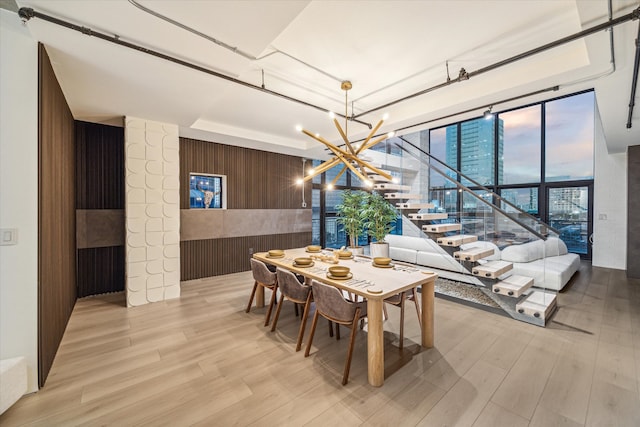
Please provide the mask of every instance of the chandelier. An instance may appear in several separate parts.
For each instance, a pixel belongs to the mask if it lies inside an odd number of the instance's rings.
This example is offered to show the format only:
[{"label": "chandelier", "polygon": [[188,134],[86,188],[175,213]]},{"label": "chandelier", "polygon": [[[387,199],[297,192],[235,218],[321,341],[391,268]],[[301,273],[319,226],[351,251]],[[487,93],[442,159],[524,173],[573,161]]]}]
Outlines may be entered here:
[{"label": "chandelier", "polygon": [[348,103],[348,92],[352,87],[351,81],[343,81],[340,88],[345,91],[345,120],[344,129],[337,120],[334,113],[330,111],[330,116],[345,144],[345,149],[339,147],[317,134],[312,133],[298,125],[295,129],[301,132],[326,146],[333,154],[332,158],[323,162],[317,167],[309,170],[307,175],[303,178],[298,179],[297,183],[301,184],[330,169],[341,164],[343,165],[341,170],[334,178],[331,183],[327,184],[327,189],[332,189],[338,180],[348,169],[354,174],[366,185],[370,187],[373,186],[373,181],[370,176],[372,174],[380,175],[389,181],[393,181],[392,177],[389,173],[374,166],[368,161],[360,156],[363,152],[373,147],[382,141],[393,136],[394,132],[386,134],[372,141],[372,138],[381,126],[386,118],[386,114],[371,131],[361,144],[353,144],[349,141],[348,134],[348,113],[347,109]]}]

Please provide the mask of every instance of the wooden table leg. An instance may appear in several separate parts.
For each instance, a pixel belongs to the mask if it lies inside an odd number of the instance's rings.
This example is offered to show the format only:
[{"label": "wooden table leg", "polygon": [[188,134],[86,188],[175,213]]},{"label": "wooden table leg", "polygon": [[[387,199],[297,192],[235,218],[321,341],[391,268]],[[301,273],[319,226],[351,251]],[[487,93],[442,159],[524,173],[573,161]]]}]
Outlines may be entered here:
[{"label": "wooden table leg", "polygon": [[434,347],[434,301],[435,297],[434,290],[435,280],[425,283],[421,286],[422,306],[422,346],[428,348]]},{"label": "wooden table leg", "polygon": [[383,385],[384,381],[384,350],[382,308],[383,301],[380,299],[367,298],[367,305],[368,327],[368,380],[370,385],[378,387]]},{"label": "wooden table leg", "polygon": [[260,308],[265,307],[265,294],[264,287],[259,285],[257,288],[255,296],[256,306],[256,307]]}]

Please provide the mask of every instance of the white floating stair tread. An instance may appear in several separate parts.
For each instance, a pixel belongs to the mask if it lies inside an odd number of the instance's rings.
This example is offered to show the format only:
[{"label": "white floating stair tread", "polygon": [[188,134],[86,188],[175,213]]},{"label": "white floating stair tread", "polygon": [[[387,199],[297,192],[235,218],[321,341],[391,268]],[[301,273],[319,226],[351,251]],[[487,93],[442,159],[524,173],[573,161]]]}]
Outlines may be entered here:
[{"label": "white floating stair tread", "polygon": [[374,189],[377,190],[387,190],[406,191],[410,191],[412,186],[393,183],[382,183],[380,184],[374,184]]},{"label": "white floating stair tread", "polygon": [[513,264],[509,262],[503,261],[491,261],[484,264],[473,267],[472,274],[476,276],[495,279],[507,272],[513,269]]},{"label": "white floating stair tread", "polygon": [[533,285],[534,279],[530,277],[518,275],[512,275],[507,278],[497,283],[492,286],[492,291],[495,293],[512,297],[516,298],[523,294],[527,290]]},{"label": "white floating stair tread", "polygon": [[538,291],[534,291],[524,300],[516,304],[516,310],[518,313],[540,318],[546,319],[549,314],[552,313],[556,305],[556,296],[555,294]]},{"label": "white floating stair tread", "polygon": [[456,235],[441,237],[437,238],[437,243],[442,246],[457,247],[461,246],[463,244],[475,242],[479,239],[476,235],[466,235],[462,234],[460,235]]},{"label": "white floating stair tread", "polygon": [[393,192],[395,193],[385,193],[384,196],[385,199],[395,199],[414,200],[419,200],[423,197],[419,194],[401,193]]},{"label": "white floating stair tread", "polygon": [[436,220],[445,219],[449,218],[447,213],[412,213],[408,215],[409,219],[414,220]]},{"label": "white floating stair tread", "polygon": [[453,256],[457,259],[464,261],[476,261],[484,258],[494,254],[494,249],[490,248],[484,248],[478,247],[476,248],[472,248],[461,251],[454,252]]},{"label": "white floating stair tread", "polygon": [[384,176],[376,174],[371,174],[373,175],[369,175],[369,177],[372,181],[377,182],[390,182],[392,181]]},{"label": "white floating stair tread", "polygon": [[459,223],[452,223],[448,224],[444,223],[442,224],[435,224],[423,225],[422,230],[426,232],[437,233],[442,233],[452,231],[459,231],[462,229],[462,225]]},{"label": "white floating stair tread", "polygon": [[433,208],[435,204],[429,203],[396,203],[396,207],[399,209],[426,209]]}]

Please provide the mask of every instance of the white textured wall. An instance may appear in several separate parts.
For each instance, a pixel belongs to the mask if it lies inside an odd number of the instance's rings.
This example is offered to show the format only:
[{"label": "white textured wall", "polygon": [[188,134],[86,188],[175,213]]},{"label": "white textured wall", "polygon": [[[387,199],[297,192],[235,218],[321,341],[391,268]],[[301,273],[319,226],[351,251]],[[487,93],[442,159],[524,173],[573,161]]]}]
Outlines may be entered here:
[{"label": "white textured wall", "polygon": [[626,269],[627,229],[627,153],[609,155],[607,150],[599,114],[596,114],[595,139],[594,205],[594,225],[592,255],[592,265],[617,269]]},{"label": "white textured wall", "polygon": [[28,370],[28,392],[37,391],[37,320],[38,212],[37,208],[38,198],[38,63],[37,42],[31,38],[27,28],[22,25],[16,14],[0,8],[0,211],[0,228],[18,228],[18,244],[13,246],[0,246],[0,360],[21,356],[26,358]]},{"label": "white textured wall", "polygon": [[179,149],[178,126],[150,121],[131,117],[125,119],[125,145],[126,193],[125,206],[126,228],[126,289],[128,306],[137,306],[153,302],[180,297],[180,245],[179,172]]}]

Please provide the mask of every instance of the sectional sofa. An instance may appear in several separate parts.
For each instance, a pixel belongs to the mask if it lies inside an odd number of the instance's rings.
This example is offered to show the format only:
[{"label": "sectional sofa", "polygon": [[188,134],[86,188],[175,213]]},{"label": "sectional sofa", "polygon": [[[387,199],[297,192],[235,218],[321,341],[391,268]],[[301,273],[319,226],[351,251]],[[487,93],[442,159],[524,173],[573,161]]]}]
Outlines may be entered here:
[{"label": "sectional sofa", "polygon": [[[486,258],[484,262],[492,260],[501,260],[513,263],[513,269],[507,274],[515,274],[534,278],[534,286],[559,291],[565,286],[580,266],[580,259],[577,254],[569,253],[565,244],[560,239],[552,237],[544,241],[540,240],[526,243],[507,246],[501,250],[492,242],[480,241],[463,245],[462,250],[480,246],[494,249],[494,254]],[[473,277],[463,266],[434,241],[428,238],[408,236],[388,235],[384,238],[389,244],[389,254],[392,259],[428,267],[438,270],[443,277],[470,283],[478,283],[477,278]]]}]

